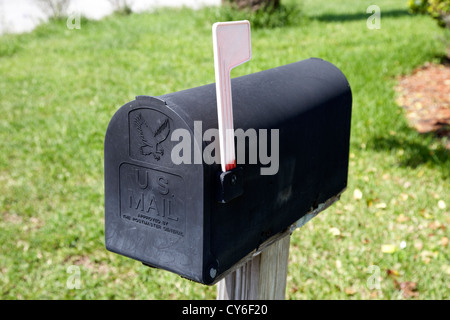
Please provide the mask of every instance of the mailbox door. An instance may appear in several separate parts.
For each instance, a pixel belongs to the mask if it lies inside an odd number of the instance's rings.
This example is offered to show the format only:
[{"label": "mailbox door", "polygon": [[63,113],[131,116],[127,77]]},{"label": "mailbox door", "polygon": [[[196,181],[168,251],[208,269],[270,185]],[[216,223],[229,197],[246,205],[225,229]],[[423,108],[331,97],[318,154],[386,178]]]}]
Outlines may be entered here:
[{"label": "mailbox door", "polygon": [[136,100],[126,104],[118,110],[111,120],[106,133],[104,150],[105,156],[105,243],[108,250],[136,259],[148,265],[168,270],[202,283],[203,265],[202,261],[203,249],[203,166],[194,164],[174,164],[172,160],[172,150],[180,141],[171,141],[171,136],[174,131],[181,128],[190,132],[190,128],[182,118],[159,99],[140,95]]}]

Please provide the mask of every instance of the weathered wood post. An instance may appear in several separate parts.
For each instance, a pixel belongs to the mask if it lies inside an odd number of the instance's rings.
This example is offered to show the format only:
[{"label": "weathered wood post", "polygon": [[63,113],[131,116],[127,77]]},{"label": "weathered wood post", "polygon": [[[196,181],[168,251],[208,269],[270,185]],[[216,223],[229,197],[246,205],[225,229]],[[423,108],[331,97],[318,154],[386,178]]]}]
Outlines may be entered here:
[{"label": "weathered wood post", "polygon": [[319,213],[327,208],[340,198],[340,194],[338,194],[305,215],[284,232],[279,234],[265,242],[261,248],[250,255],[237,269],[230,273],[217,284],[217,300],[285,300],[286,284],[290,243],[290,236],[295,229],[300,228]]},{"label": "weathered wood post", "polygon": [[253,255],[253,257],[227,276],[217,284],[217,300],[283,300],[285,297],[289,250],[290,238],[290,234],[285,234],[282,238],[276,241],[260,252]]}]

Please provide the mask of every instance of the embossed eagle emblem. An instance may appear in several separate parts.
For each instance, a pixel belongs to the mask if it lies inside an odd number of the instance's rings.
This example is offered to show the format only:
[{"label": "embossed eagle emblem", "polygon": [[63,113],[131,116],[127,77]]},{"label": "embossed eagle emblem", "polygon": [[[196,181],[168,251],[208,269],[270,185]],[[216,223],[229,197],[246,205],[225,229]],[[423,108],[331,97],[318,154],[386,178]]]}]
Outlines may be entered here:
[{"label": "embossed eagle emblem", "polygon": [[169,134],[170,130],[170,125],[168,117],[163,121],[161,125],[154,131],[152,129],[147,123],[140,113],[134,118],[134,124],[138,131],[142,142],[140,149],[142,155],[148,155],[152,154],[155,160],[160,160],[160,157],[164,155],[164,149],[159,145],[166,140]]}]

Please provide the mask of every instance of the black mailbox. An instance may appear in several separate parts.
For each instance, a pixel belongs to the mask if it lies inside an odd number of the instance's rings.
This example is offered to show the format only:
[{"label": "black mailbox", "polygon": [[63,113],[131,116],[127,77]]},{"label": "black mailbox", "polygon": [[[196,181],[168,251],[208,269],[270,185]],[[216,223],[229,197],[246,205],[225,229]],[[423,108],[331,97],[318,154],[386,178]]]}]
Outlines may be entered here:
[{"label": "black mailbox", "polygon": [[[272,158],[273,163],[250,160],[250,154],[256,143],[248,143],[249,135],[243,148],[236,141],[236,148],[245,151],[245,158],[237,159],[237,168],[222,174],[220,165],[214,161],[217,151],[211,151],[216,141],[203,135],[210,129],[217,129],[216,87],[212,84],[156,97],[140,96],[121,107],[110,120],[105,139],[105,242],[108,250],[140,261],[147,265],[171,271],[189,279],[206,284],[213,284],[238,262],[272,236],[284,231],[302,217],[345,190],[347,183],[352,97],[348,82],[340,70],[333,65],[320,59],[312,58],[272,69],[232,79],[234,127],[244,133],[253,128],[259,140],[258,148],[265,149],[262,140],[267,143],[266,155],[278,153],[278,159]],[[192,147],[191,151],[180,147],[181,142]],[[271,129],[277,135],[270,135]]]}]

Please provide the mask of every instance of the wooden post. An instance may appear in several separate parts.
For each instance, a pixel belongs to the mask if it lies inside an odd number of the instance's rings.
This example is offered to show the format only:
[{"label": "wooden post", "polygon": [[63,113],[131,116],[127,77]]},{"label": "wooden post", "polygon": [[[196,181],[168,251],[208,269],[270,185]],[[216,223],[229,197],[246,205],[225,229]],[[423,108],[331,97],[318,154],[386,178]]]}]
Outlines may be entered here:
[{"label": "wooden post", "polygon": [[286,284],[290,239],[290,232],[269,246],[226,277],[217,284],[217,300],[281,300],[285,299]]},{"label": "wooden post", "polygon": [[285,295],[290,241],[290,237],[293,231],[300,228],[322,211],[326,209],[339,199],[343,191],[337,195],[318,205],[292,225],[284,232],[276,235],[262,244],[260,249],[243,259],[243,264],[229,274],[217,284],[217,300],[285,300]]}]

